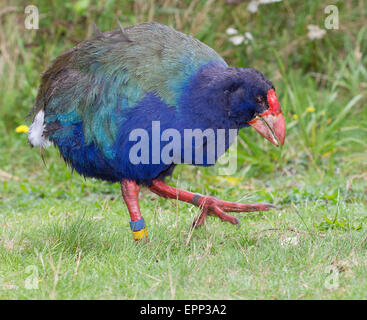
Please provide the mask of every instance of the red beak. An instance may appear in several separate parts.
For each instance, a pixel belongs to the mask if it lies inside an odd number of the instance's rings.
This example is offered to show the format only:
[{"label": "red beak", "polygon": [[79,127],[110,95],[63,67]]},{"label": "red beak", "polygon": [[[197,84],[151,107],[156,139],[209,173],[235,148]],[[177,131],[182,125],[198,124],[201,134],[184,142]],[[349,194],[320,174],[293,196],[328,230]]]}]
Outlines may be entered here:
[{"label": "red beak", "polygon": [[281,107],[276,96],[274,89],[269,90],[267,98],[269,106],[269,109],[263,113],[257,116],[252,120],[247,123],[254,128],[258,132],[268,140],[276,146],[283,145],[284,143],[286,130],[285,129],[285,121],[281,111]]}]

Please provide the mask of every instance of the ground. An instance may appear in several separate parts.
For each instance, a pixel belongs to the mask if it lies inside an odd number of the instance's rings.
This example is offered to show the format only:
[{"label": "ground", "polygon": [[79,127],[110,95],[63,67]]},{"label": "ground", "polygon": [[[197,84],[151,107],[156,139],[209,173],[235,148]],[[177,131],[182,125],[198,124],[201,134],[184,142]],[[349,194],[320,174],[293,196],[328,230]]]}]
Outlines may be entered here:
[{"label": "ground", "polygon": [[[259,6],[258,12],[250,13],[244,0],[235,5],[226,3],[232,1],[177,1],[124,1],[118,6],[112,2],[74,1],[57,8],[53,1],[39,1],[40,30],[24,30],[24,7],[29,3],[20,1],[6,3],[0,10],[0,211],[0,299],[331,299],[367,299],[367,117],[366,108],[367,68],[366,5],[364,1],[330,1],[339,8],[340,25],[338,30],[326,30],[321,39],[310,39],[308,25],[317,25],[324,31],[325,7],[332,3],[320,1],[284,1]],[[168,24],[197,37],[214,48],[233,66],[251,66],[260,69],[275,85],[287,122],[287,136],[285,146],[279,150],[248,128],[242,131],[238,140],[237,169],[231,176],[220,175],[218,167],[207,169],[181,165],[167,182],[178,187],[232,201],[274,203],[279,209],[261,213],[242,213],[237,215],[241,222],[241,229],[210,216],[202,228],[191,231],[190,225],[199,212],[197,208],[185,203],[162,199],[144,189],[141,194],[141,209],[147,224],[150,243],[137,243],[132,240],[127,209],[123,204],[118,185],[81,177],[67,167],[54,147],[46,150],[43,163],[39,149],[29,147],[22,125],[30,125],[24,118],[34,102],[41,74],[55,56],[88,36],[90,22],[94,21],[104,31],[117,28],[117,17],[124,26],[148,20],[153,20]],[[226,31],[230,27],[236,29],[238,36],[250,32],[253,37],[236,46]]]},{"label": "ground", "polygon": [[[213,181],[211,175],[200,175],[201,170],[188,167],[181,167],[170,182],[197,192],[210,193],[218,197],[249,202],[266,201],[277,205],[280,209],[264,213],[240,213],[241,229],[210,217],[204,227],[190,232],[190,225],[199,210],[188,204],[158,198],[145,189],[141,196],[142,211],[147,223],[150,237],[150,243],[134,243],[128,224],[128,214],[119,194],[119,186],[81,178],[67,169],[54,149],[46,161],[47,167],[43,166],[38,155],[30,154],[23,142],[15,142],[1,153],[16,148],[26,159],[10,161],[10,153],[4,160],[11,164],[12,180],[2,184],[0,211],[1,234],[0,253],[1,298],[116,299],[255,299],[344,298],[365,299],[367,290],[366,221],[366,176],[345,177],[340,172],[338,176],[321,176],[316,173],[292,175],[292,179],[285,173],[271,175],[262,179],[238,180],[219,178]],[[340,222],[344,219],[349,223],[344,226],[326,222],[325,217]],[[27,289],[27,283],[35,285],[34,289]]]}]

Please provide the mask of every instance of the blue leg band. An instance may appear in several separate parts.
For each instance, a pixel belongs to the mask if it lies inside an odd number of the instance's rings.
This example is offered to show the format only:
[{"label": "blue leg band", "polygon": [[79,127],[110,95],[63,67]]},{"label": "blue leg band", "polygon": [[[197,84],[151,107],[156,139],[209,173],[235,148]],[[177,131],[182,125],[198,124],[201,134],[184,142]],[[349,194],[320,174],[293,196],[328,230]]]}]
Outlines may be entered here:
[{"label": "blue leg band", "polygon": [[139,219],[141,220],[134,221],[130,221],[130,227],[132,231],[137,231],[141,230],[145,228],[145,223],[144,218]]}]

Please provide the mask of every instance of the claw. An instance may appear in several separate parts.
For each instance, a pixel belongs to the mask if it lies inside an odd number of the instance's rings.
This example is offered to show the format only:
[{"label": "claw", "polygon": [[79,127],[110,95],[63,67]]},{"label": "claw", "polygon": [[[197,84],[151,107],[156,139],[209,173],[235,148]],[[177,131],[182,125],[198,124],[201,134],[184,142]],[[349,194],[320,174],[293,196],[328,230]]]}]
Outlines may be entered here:
[{"label": "claw", "polygon": [[199,216],[194,220],[192,224],[192,228],[197,227],[201,227],[204,222],[207,216],[207,211],[209,211],[205,208],[203,208],[203,209]]},{"label": "claw", "polygon": [[240,220],[236,217],[233,217],[236,219],[237,223],[237,228],[240,229],[241,228],[241,224]]},{"label": "claw", "polygon": [[272,209],[279,210],[279,209],[276,205],[265,203],[261,204],[269,208],[270,209]]}]

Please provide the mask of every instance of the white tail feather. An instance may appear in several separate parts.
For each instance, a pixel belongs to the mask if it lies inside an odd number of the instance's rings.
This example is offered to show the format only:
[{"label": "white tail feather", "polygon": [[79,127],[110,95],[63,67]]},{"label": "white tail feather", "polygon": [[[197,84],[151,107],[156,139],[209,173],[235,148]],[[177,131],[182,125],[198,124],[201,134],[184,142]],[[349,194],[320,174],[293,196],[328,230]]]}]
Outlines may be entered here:
[{"label": "white tail feather", "polygon": [[44,136],[45,123],[44,122],[44,111],[40,110],[37,114],[32,123],[30,126],[28,134],[28,139],[29,143],[33,146],[47,147],[51,145],[50,141],[46,138]]}]

